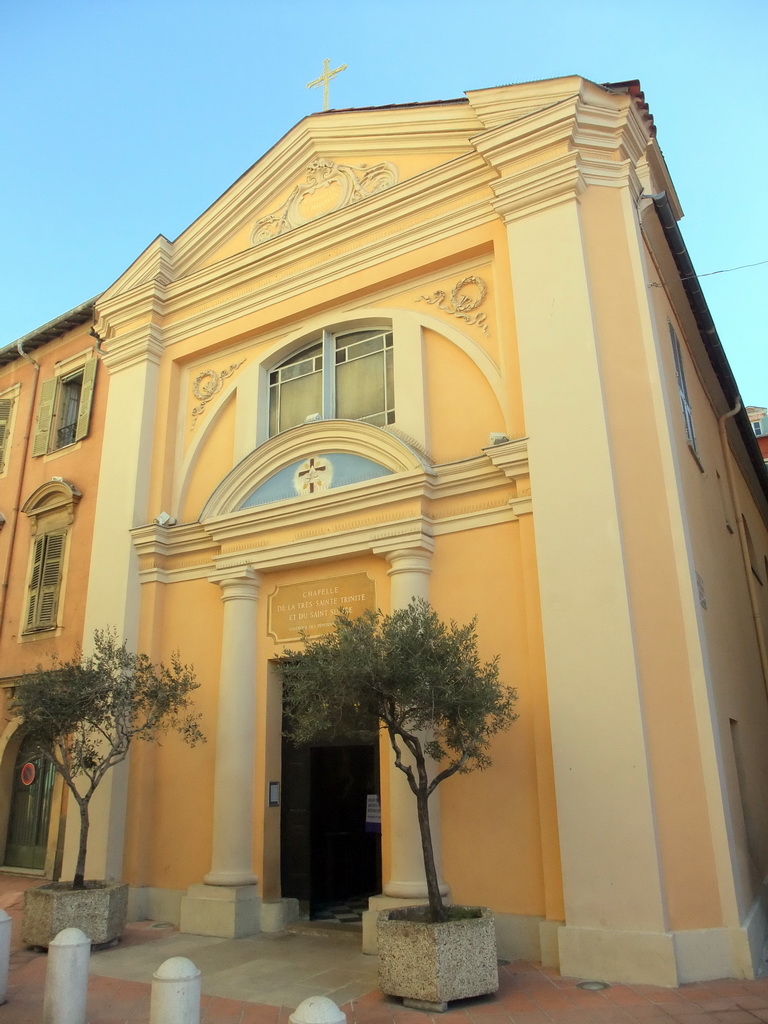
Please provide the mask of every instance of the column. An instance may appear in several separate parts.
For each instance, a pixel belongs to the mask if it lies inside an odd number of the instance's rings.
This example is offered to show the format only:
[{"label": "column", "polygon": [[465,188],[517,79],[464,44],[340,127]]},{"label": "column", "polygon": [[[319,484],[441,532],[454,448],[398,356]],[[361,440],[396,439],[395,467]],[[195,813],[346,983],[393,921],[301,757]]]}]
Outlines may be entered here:
[{"label": "column", "polygon": [[[390,877],[383,886],[383,895],[371,897],[368,910],[363,915],[363,953],[377,953],[376,922],[378,911],[396,906],[426,903],[427,891],[415,798],[403,773],[396,767],[392,756],[389,761],[389,769],[391,858]],[[387,574],[391,580],[391,612],[404,608],[415,598],[429,599],[429,581],[433,544],[427,537],[417,546],[378,551],[391,564]],[[439,789],[430,796],[430,820],[436,867],[442,895],[447,898],[449,891],[442,879],[441,858]],[[428,738],[422,734],[422,743]]]},{"label": "column", "polygon": [[182,902],[181,931],[226,937],[240,937],[259,931],[259,907],[257,878],[253,871],[253,843],[256,689],[256,646],[255,631],[256,609],[260,577],[251,567],[242,567],[212,576],[211,581],[219,585],[224,606],[215,762],[212,863],[202,885],[193,885]]},{"label": "column", "polygon": [[[427,892],[415,798],[403,773],[395,765],[392,758],[390,765],[391,877],[383,886],[384,895],[400,899],[421,900],[426,898]],[[429,577],[431,573],[431,549],[424,547],[411,549],[403,548],[384,554],[391,567],[388,571],[391,582],[391,612],[404,608],[415,598],[429,599]],[[447,886],[442,882],[439,799],[439,789],[430,796],[430,820],[437,871],[443,895],[448,894]],[[422,743],[428,737],[421,735]]]}]

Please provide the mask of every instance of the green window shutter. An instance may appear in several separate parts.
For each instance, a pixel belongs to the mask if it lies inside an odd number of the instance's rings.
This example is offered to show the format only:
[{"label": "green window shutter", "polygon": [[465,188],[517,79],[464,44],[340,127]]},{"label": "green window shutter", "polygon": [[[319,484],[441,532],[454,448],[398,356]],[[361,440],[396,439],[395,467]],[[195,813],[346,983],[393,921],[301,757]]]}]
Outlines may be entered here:
[{"label": "green window shutter", "polygon": [[28,611],[26,628],[30,630],[48,628],[55,626],[61,580],[65,536],[65,532],[47,534],[36,539],[33,557],[33,568],[30,582]]},{"label": "green window shutter", "polygon": [[55,377],[42,383],[40,394],[40,399],[32,449],[32,456],[38,456],[48,452],[51,425],[53,417],[58,382]]},{"label": "green window shutter", "polygon": [[36,624],[39,628],[56,626],[56,617],[61,579],[65,533],[51,533],[45,536],[46,543],[41,576],[40,592],[38,601],[37,618]]},{"label": "green window shutter", "polygon": [[34,629],[38,599],[40,588],[41,574],[45,544],[45,536],[35,538],[34,545],[32,571],[29,584],[27,610],[25,630]]},{"label": "green window shutter", "polygon": [[93,395],[96,372],[98,360],[95,358],[88,361],[84,366],[80,399],[75,437],[76,441],[87,435]]},{"label": "green window shutter", "polygon": [[0,471],[1,473],[6,463],[9,444],[9,427],[11,414],[13,407],[13,400],[8,398],[0,399]]}]

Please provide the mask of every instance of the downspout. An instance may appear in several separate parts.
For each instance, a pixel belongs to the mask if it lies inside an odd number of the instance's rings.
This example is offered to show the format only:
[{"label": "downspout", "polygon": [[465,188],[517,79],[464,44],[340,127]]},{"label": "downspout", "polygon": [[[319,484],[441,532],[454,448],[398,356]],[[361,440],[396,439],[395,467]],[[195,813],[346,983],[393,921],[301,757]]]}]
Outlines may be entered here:
[{"label": "downspout", "polygon": [[34,407],[40,368],[39,364],[23,349],[23,339],[18,341],[16,347],[20,356],[32,364],[34,368],[34,375],[31,392],[25,432],[23,442],[22,460],[12,513],[9,525],[10,533],[8,551],[3,572],[2,584],[0,582],[0,635],[4,625],[4,610],[9,584],[12,560],[14,549],[22,496],[33,417]]},{"label": "downspout", "polygon": [[751,611],[756,637],[765,690],[768,698],[768,653],[759,610],[759,605],[745,528],[745,523],[735,484],[731,450],[727,436],[726,421],[738,414],[742,407],[741,399],[737,399],[735,406],[717,419],[726,473],[727,482],[736,521],[736,526],[740,544],[749,597]]}]

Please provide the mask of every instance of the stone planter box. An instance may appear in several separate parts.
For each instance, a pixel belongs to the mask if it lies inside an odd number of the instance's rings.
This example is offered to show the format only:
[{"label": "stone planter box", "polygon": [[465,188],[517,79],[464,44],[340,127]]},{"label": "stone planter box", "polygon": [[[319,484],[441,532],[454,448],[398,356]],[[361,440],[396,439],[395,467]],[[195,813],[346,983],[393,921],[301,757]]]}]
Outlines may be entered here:
[{"label": "stone planter box", "polygon": [[72,890],[67,883],[52,883],[25,891],[22,921],[22,939],[27,946],[47,947],[61,930],[72,927],[80,928],[91,940],[92,944],[97,945],[113,942],[123,933],[127,918],[129,886],[125,883],[88,882],[84,890]]},{"label": "stone planter box", "polygon": [[494,918],[487,908],[457,908],[466,911],[476,910],[477,915],[435,924],[419,919],[425,916],[426,907],[405,907],[379,912],[377,926],[379,965],[379,987],[384,994],[402,997],[406,1005],[441,1011],[446,1010],[450,1001],[496,992],[499,986]]}]

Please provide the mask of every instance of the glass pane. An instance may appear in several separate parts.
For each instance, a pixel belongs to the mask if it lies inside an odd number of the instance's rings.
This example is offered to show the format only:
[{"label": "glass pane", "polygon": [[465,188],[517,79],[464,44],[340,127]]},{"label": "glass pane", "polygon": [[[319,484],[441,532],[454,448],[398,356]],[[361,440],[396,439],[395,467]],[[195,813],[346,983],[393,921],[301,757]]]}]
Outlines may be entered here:
[{"label": "glass pane", "polygon": [[314,358],[309,358],[281,367],[279,371],[280,380],[283,382],[313,373],[317,369],[319,369]]},{"label": "glass pane", "polygon": [[279,410],[277,414],[277,430],[282,431],[286,430],[293,426],[303,423],[309,415],[323,412],[322,393],[322,372],[315,373],[281,384],[278,392],[276,388],[272,394],[276,397],[279,393]]},{"label": "glass pane", "polygon": [[346,345],[347,359],[353,359],[358,358],[380,351],[384,345],[384,340],[382,334],[377,336],[366,338],[351,345]]},{"label": "glass pane", "polygon": [[338,418],[361,419],[381,413],[385,410],[385,396],[383,354],[378,354],[341,364],[336,367],[336,414]]}]

